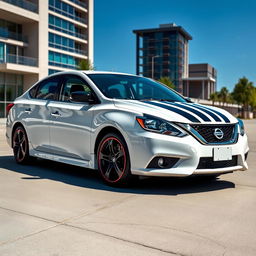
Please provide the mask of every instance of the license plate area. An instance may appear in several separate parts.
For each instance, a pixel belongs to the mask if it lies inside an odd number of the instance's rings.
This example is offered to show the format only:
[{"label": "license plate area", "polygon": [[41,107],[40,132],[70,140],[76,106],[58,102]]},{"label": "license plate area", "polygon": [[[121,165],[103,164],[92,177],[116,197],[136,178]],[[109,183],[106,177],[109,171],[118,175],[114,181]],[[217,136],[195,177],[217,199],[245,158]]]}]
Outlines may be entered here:
[{"label": "license plate area", "polygon": [[213,148],[213,161],[217,161],[232,160],[232,148],[230,147],[215,147],[217,148]]}]

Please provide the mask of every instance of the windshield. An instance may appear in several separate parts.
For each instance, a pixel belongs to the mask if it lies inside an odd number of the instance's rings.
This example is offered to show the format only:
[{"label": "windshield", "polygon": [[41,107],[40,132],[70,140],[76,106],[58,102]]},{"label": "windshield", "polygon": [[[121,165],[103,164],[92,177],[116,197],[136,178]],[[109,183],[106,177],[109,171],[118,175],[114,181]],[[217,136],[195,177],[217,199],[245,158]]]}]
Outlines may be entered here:
[{"label": "windshield", "polygon": [[86,74],[94,83],[106,97],[111,98],[120,99],[143,100],[158,100],[176,102],[187,102],[184,98],[174,91],[163,85],[147,78],[134,76],[114,74]]}]

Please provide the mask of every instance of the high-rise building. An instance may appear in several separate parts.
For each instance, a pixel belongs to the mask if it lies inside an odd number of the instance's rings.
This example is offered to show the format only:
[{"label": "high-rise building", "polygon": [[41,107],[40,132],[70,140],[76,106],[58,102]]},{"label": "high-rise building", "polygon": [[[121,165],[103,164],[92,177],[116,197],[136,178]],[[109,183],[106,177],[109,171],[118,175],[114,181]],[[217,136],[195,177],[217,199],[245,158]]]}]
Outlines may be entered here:
[{"label": "high-rise building", "polygon": [[135,30],[133,31],[136,35],[136,74],[157,79],[165,76],[170,78],[179,92],[183,92],[183,78],[188,77],[188,41],[192,39],[191,35],[180,26],[178,26],[172,23],[173,24],[164,24],[159,26],[158,28]]},{"label": "high-rise building", "polygon": [[5,106],[11,102],[25,90],[38,80],[52,73],[64,70],[76,69],[79,62],[83,59],[88,59],[93,63],[93,0],[0,0],[0,117],[5,116]]}]

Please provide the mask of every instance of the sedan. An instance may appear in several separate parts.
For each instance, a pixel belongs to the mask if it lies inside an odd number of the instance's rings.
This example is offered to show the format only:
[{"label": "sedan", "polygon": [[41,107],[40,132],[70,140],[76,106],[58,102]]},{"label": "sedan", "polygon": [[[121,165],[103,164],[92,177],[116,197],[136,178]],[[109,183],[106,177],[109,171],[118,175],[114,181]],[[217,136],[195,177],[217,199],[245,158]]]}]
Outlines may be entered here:
[{"label": "sedan", "polygon": [[238,170],[243,171],[248,169],[246,161],[249,149],[243,122],[224,110],[211,106],[202,105],[195,103],[162,84],[151,79],[133,75],[109,72],[85,71],[71,71],[55,73],[38,82],[8,106],[8,111],[6,135],[8,143],[12,148],[16,162],[20,164],[28,164],[32,157],[41,158],[97,170],[104,181],[110,185],[126,185],[136,176],[174,176],[183,177],[193,175],[207,175],[213,177]]}]

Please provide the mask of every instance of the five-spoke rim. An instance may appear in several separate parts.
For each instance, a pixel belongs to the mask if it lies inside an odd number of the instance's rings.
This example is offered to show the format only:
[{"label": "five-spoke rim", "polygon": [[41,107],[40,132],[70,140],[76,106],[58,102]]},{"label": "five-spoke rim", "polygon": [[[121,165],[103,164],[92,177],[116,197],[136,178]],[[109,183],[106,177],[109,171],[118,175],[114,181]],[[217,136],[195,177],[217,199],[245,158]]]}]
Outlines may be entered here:
[{"label": "five-spoke rim", "polygon": [[98,163],[100,171],[105,179],[109,182],[116,182],[121,179],[124,173],[126,166],[126,155],[125,150],[122,144],[117,138],[113,137],[109,137],[104,140],[101,144],[99,151],[98,158]]},{"label": "five-spoke rim", "polygon": [[23,130],[21,129],[17,129],[14,134],[13,141],[13,147],[14,153],[18,162],[19,162],[23,161],[26,156],[27,144],[26,140],[26,136]]}]

